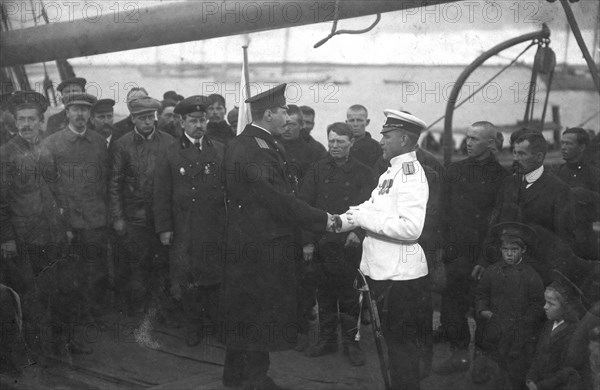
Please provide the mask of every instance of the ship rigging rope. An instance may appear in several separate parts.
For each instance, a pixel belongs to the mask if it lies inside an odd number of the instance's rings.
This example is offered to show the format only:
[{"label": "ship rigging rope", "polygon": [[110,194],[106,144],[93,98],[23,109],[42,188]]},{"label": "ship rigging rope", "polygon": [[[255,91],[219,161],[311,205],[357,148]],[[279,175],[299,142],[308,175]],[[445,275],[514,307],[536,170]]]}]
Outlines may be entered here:
[{"label": "ship rigging rope", "polygon": [[[461,106],[480,91],[484,88],[506,70],[517,62],[520,57],[532,47],[538,43],[534,40],[518,55],[508,64],[493,76],[485,82],[482,86],[477,89],[467,97],[455,106],[454,109],[455,110]],[[445,118],[445,115],[443,115],[428,126],[425,130],[426,131]]]},{"label": "ship rigging rope", "polygon": [[336,31],[339,18],[339,1],[341,0],[336,0],[334,7],[334,12],[333,23],[331,31],[329,35],[315,44],[313,47],[317,48],[323,45],[335,35],[348,34],[362,34],[370,31],[378,24],[381,19],[381,14],[379,13],[376,14],[376,20],[368,27],[363,29],[357,30],[350,30],[344,29]]}]

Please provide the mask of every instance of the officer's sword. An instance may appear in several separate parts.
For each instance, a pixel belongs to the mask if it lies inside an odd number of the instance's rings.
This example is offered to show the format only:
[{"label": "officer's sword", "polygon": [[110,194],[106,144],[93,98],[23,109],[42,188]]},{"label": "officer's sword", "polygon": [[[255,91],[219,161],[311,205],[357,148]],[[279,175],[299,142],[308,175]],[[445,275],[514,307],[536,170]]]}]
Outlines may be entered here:
[{"label": "officer's sword", "polygon": [[[383,377],[385,388],[387,390],[391,390],[391,385],[389,373],[389,366],[387,358],[386,347],[377,306],[377,302],[376,298],[369,288],[369,287],[364,274],[358,269],[358,275],[354,283],[356,289],[361,293],[361,301],[366,292],[368,300],[368,305],[372,323],[371,323],[379,359],[381,372]],[[362,282],[362,286],[358,285]]]}]

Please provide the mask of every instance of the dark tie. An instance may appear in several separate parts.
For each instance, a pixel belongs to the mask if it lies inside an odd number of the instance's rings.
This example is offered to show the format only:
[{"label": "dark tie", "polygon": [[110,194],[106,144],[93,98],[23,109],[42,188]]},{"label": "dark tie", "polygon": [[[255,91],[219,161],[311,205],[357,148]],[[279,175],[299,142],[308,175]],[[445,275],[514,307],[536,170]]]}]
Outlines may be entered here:
[{"label": "dark tie", "polygon": [[200,151],[201,151],[201,147],[200,140],[198,139],[194,139],[194,146]]}]

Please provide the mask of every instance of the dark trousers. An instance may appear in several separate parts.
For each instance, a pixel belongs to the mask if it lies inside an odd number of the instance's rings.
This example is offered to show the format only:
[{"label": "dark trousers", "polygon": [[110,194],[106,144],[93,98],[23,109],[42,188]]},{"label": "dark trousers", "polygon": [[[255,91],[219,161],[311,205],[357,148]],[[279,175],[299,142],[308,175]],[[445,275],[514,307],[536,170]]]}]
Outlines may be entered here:
[{"label": "dark trousers", "polygon": [[296,267],[296,276],[298,281],[296,293],[297,305],[297,312],[298,334],[308,334],[309,330],[309,322],[312,315],[312,311],[316,301],[316,295],[317,283],[315,270],[313,264],[307,263],[300,259]]},{"label": "dark trousers", "polygon": [[467,319],[467,314],[474,301],[473,281],[470,276],[473,268],[471,261],[466,257],[462,256],[447,262],[445,265],[447,276],[447,286],[442,296],[441,319],[441,328],[450,344],[452,349],[459,350],[467,350],[471,337]]},{"label": "dark trousers", "polygon": [[159,238],[152,228],[136,225],[128,224],[125,235],[117,236],[117,247],[115,253],[115,288],[121,300],[133,311],[141,310],[146,306],[157,304],[157,300],[167,295],[168,287],[168,249],[161,243]]},{"label": "dark trousers", "polygon": [[266,379],[270,364],[269,352],[263,351],[250,351],[227,348],[225,358],[223,373],[223,382],[225,385],[240,384],[248,384],[259,385]]},{"label": "dark trousers", "polygon": [[420,360],[422,353],[421,345],[425,344],[431,332],[432,324],[432,313],[430,284],[429,275],[414,280],[398,281],[377,281],[367,278],[368,283],[375,296],[379,297],[387,292],[385,299],[378,301],[378,309],[382,316],[382,326],[388,350],[389,365],[392,389],[403,390],[420,389]]},{"label": "dark trousers", "polygon": [[[197,330],[206,335],[210,334],[215,335],[219,325],[219,320],[218,315],[219,309],[218,304],[219,298],[220,284],[208,286],[187,287],[181,285],[181,301],[183,308],[186,327],[190,330]],[[210,320],[210,329],[206,329],[205,326],[209,326],[209,324],[205,324],[205,320]]]},{"label": "dark trousers", "polygon": [[110,285],[108,261],[107,255],[108,245],[108,231],[106,227],[100,227],[92,229],[74,229],[74,238],[71,244],[72,249],[80,259],[86,264],[87,272],[87,290],[89,306],[87,309],[89,313],[95,316],[102,315],[107,302],[109,290],[113,287]]},{"label": "dark trousers", "polygon": [[341,248],[331,247],[321,249],[318,253],[317,261],[314,267],[317,284],[317,298],[319,305],[320,338],[322,342],[337,344],[337,326],[340,322],[342,330],[342,340],[345,344],[353,342],[356,335],[359,310],[358,299],[358,291],[354,289],[354,281],[361,254],[360,248]]}]

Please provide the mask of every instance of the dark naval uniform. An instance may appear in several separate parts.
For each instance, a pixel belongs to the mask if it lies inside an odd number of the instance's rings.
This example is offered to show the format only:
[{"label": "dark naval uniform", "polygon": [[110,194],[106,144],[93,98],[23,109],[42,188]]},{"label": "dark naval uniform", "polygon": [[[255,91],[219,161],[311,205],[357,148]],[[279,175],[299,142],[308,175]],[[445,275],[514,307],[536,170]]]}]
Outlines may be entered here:
[{"label": "dark naval uniform", "polygon": [[357,159],[360,162],[374,169],[378,160],[382,155],[382,150],[380,144],[372,138],[369,132],[365,132],[364,137],[355,140],[354,144],[351,149],[351,155]]},{"label": "dark naval uniform", "polygon": [[294,140],[280,140],[285,150],[286,158],[289,165],[290,172],[294,174],[298,179],[300,183],[309,170],[312,164],[325,157],[328,154],[321,144],[321,148],[316,148],[301,137]]},{"label": "dark naval uniform", "polygon": [[225,198],[221,175],[221,168],[224,152],[224,145],[204,136],[200,151],[184,134],[179,140],[168,147],[156,165],[154,192],[155,229],[157,233],[166,232],[173,232],[173,241],[169,253],[169,261],[171,289],[176,297],[180,294],[188,329],[186,340],[191,347],[198,342],[206,331],[203,327],[203,321],[208,317],[214,324],[217,319],[217,296],[219,285],[222,280],[222,248],[226,218]]},{"label": "dark naval uniform", "polygon": [[[317,297],[319,304],[320,334],[319,338],[321,343],[337,346],[338,307],[342,329],[342,340],[346,348],[353,343],[357,331],[356,326],[359,311],[357,291],[352,287],[361,256],[362,248],[344,247],[348,234],[328,233],[324,235],[316,235],[306,232],[303,236],[303,245],[315,244],[315,257],[313,271],[317,280]],[[373,170],[351,156],[343,165],[337,165],[333,157],[329,156],[315,163],[308,172],[305,177],[298,196],[310,205],[329,212],[339,214],[348,210],[350,206],[360,204],[369,199],[371,192],[377,184]],[[355,232],[360,238],[364,234],[357,228]]]}]

